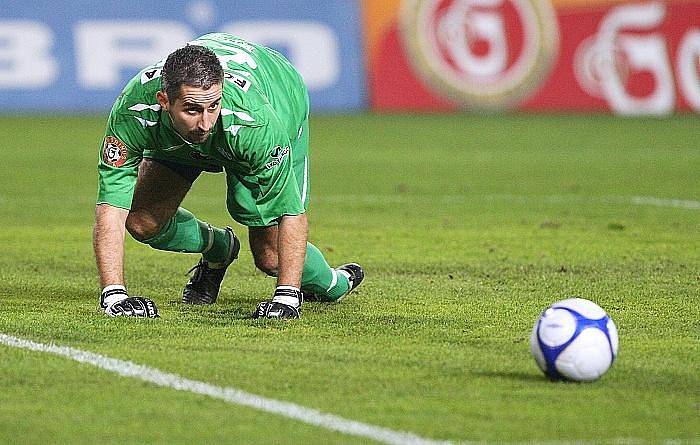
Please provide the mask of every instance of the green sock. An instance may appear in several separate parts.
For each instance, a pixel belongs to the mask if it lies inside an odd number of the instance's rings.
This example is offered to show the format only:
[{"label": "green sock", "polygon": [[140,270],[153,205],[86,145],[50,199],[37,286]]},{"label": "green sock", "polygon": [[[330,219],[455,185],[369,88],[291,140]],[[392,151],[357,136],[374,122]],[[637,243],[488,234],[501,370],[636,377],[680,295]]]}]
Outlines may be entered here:
[{"label": "green sock", "polygon": [[349,288],[349,282],[346,276],[337,272],[329,266],[322,254],[314,245],[307,243],[307,249],[301,283],[302,290],[309,292],[326,301],[335,301],[346,293]]},{"label": "green sock", "polygon": [[210,263],[224,263],[230,258],[228,258],[230,251],[230,238],[226,230],[211,226],[205,223],[204,225],[211,228],[213,232],[214,238],[213,244],[209,250],[202,254],[205,260]]},{"label": "green sock", "polygon": [[[143,242],[158,250],[193,253],[201,253],[208,247],[210,240],[210,227],[207,223],[200,221],[190,212],[183,208],[178,208],[176,213],[161,230],[157,235]],[[225,261],[229,251],[229,238],[225,230],[211,227],[214,238],[212,245],[205,255],[205,260],[216,263]]]}]

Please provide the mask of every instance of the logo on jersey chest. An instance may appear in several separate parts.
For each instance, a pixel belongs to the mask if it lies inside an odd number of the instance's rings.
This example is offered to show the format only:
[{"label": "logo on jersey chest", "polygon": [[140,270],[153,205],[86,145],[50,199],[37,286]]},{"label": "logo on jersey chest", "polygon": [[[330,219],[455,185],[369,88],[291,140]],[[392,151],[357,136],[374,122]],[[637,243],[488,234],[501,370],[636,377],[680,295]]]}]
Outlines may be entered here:
[{"label": "logo on jersey chest", "polygon": [[193,159],[200,160],[209,160],[212,158],[211,157],[198,151],[192,151],[191,150],[190,155]]},{"label": "logo on jersey chest", "polygon": [[114,136],[107,136],[104,141],[102,157],[104,162],[109,165],[115,167],[120,167],[125,163],[128,157],[128,150],[125,144]]},{"label": "logo on jersey chest", "polygon": [[289,153],[290,149],[288,146],[283,148],[281,146],[277,146],[272,149],[269,155],[272,159],[271,161],[265,164],[265,168],[269,170],[275,166],[280,164],[285,156]]}]

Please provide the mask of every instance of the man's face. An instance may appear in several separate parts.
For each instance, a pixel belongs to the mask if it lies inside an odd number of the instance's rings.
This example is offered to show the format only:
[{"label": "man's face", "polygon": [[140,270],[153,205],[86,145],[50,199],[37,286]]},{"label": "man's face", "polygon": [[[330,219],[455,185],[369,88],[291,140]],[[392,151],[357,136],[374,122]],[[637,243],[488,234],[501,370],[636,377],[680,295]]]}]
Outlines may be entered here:
[{"label": "man's face", "polygon": [[222,89],[221,84],[214,84],[208,89],[183,85],[181,87],[179,97],[173,102],[169,101],[166,93],[161,91],[157,92],[157,98],[161,106],[171,117],[174,129],[187,141],[198,144],[206,141],[220,114]]}]

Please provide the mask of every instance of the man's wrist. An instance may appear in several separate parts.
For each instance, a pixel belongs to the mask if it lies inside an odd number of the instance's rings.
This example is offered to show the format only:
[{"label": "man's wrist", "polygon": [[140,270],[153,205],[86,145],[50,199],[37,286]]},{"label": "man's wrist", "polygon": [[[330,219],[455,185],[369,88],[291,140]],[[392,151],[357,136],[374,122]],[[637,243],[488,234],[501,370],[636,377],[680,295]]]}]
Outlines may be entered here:
[{"label": "man's wrist", "polygon": [[100,300],[100,304],[102,308],[106,308],[119,301],[123,300],[128,297],[125,286],[121,285],[108,285],[103,288],[101,294]]},{"label": "man's wrist", "polygon": [[276,287],[274,296],[272,301],[278,303],[284,304],[295,308],[299,308],[303,301],[303,295],[300,289],[296,287],[292,286],[285,285],[281,285]]}]

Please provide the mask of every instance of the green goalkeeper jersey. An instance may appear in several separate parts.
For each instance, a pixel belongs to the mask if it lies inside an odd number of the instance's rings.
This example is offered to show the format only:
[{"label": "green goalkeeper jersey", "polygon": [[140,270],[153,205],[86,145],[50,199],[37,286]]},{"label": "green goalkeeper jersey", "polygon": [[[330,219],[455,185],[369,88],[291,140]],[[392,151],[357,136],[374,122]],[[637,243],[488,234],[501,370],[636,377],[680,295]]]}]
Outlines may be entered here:
[{"label": "green goalkeeper jersey", "polygon": [[167,112],[161,110],[155,95],[161,88],[161,71],[164,60],[144,69],[130,80],[114,104],[109,117],[98,167],[98,202],[130,209],[139,164],[143,158],[162,159],[215,172],[225,170],[249,191],[261,224],[268,224],[284,214],[299,214],[304,212],[304,205],[294,171],[291,151],[308,116],[308,95],[300,75],[282,55],[268,48],[222,33],[206,34],[190,43],[210,48],[222,63],[225,78],[222,91],[221,114],[206,142],[196,145],[183,139],[173,128]]}]

